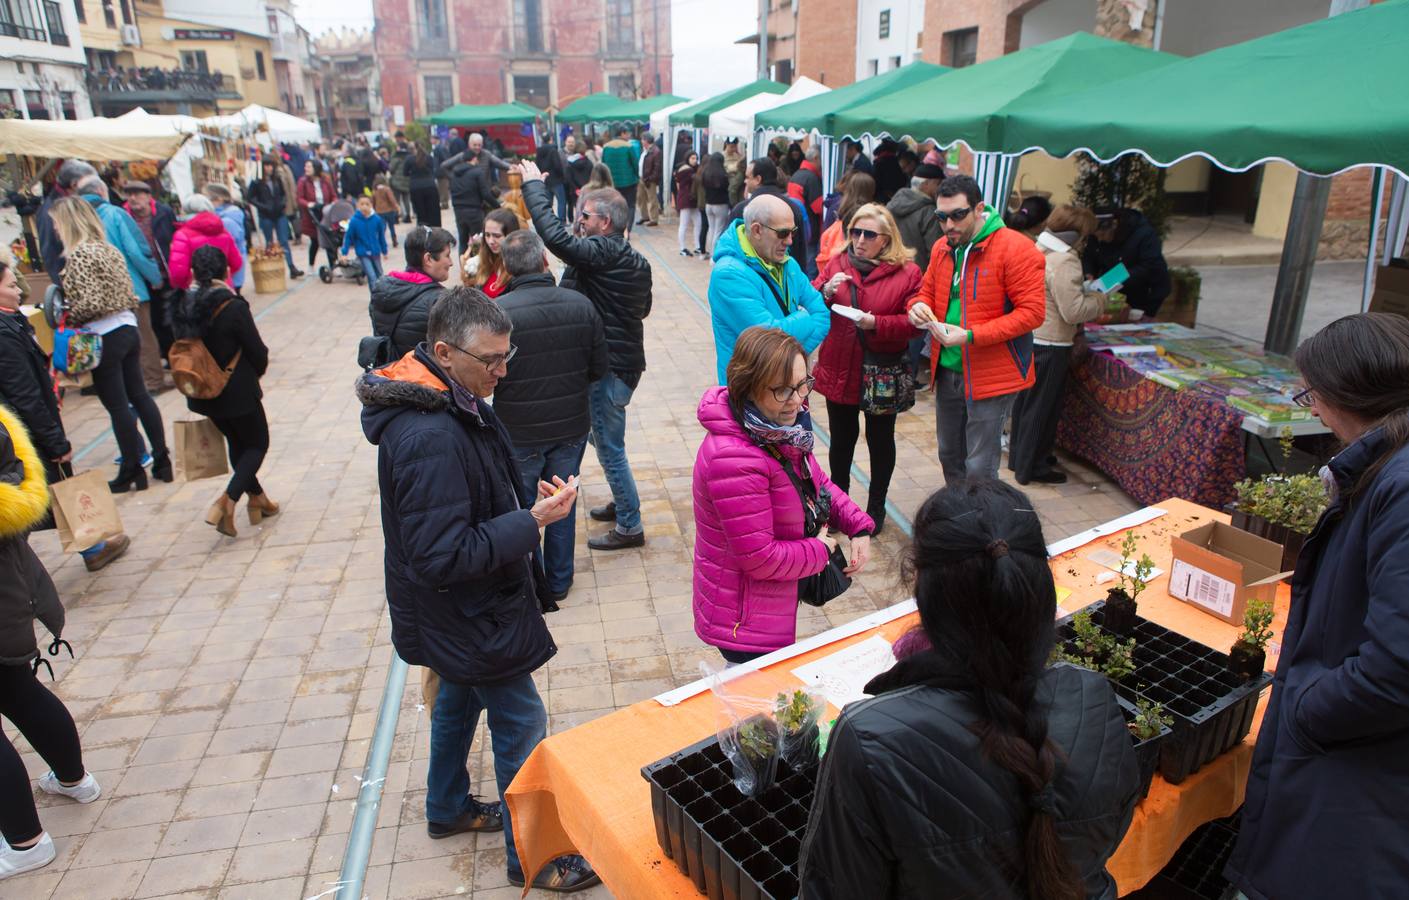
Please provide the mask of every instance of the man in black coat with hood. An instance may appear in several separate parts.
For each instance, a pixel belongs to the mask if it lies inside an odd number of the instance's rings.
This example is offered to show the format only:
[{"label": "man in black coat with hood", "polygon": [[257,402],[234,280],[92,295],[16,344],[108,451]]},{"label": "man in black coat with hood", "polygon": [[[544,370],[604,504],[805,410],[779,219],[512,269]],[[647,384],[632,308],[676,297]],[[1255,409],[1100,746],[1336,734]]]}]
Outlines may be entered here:
[{"label": "man in black coat with hood", "polygon": [[[488,399],[514,356],[508,315],[476,288],[458,287],[447,292],[431,310],[426,341],[400,361],[361,375],[356,385],[365,436],[378,447],[378,474],[385,548],[386,585],[394,648],[406,663],[428,667],[441,677],[432,713],[426,803],[429,837],[440,838],[468,831],[504,831],[509,882],[521,886],[525,879],[514,844],[507,807],[479,802],[470,792],[467,756],[481,710],[486,712],[493,740],[496,776],[501,796],[534,747],[546,736],[547,715],[531,675],[557,652],[540,611],[531,561],[542,528],[564,518],[576,500],[576,484],[541,485],[541,498],[529,508],[522,506],[511,442]],[[534,887],[577,891],[600,880],[580,856],[561,857],[534,878]]]},{"label": "man in black coat with hood", "polygon": [[[577,291],[559,287],[549,271],[545,247],[535,232],[525,229],[508,235],[501,246],[501,258],[510,278],[506,292],[497,299],[512,321],[517,355],[495,396],[495,409],[514,443],[520,475],[522,503],[531,503],[540,481],[567,480],[578,475],[591,426],[589,396],[590,386],[609,372],[609,360],[602,320],[588,299]],[[567,597],[574,575],[575,509],[561,521],[545,528],[542,556],[547,585],[545,607]]]},{"label": "man in black coat with hood", "polygon": [[537,232],[548,249],[567,264],[561,286],[579,291],[590,300],[603,321],[611,370],[591,387],[592,440],[613,495],[612,503],[590,510],[592,520],[616,522],[616,528],[588,541],[591,549],[612,550],[642,546],[645,540],[640,514],[640,501],[625,449],[626,408],[645,368],[643,321],[651,310],[652,273],[648,261],[632,247],[624,234],[631,225],[629,205],[618,191],[609,188],[583,193],[575,237],[552,212],[552,198],[536,165],[528,162],[522,164],[523,198]]}]

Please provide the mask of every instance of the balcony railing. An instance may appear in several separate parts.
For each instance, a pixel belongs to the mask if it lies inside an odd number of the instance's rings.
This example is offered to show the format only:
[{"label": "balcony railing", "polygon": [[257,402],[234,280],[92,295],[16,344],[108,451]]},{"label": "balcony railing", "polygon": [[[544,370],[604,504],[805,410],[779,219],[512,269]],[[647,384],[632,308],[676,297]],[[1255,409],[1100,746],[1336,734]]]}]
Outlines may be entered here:
[{"label": "balcony railing", "polygon": [[417,58],[449,58],[453,55],[448,35],[435,37],[422,35],[417,40],[413,48],[412,55]]},{"label": "balcony railing", "polygon": [[89,71],[86,78],[89,91],[97,99],[123,100],[132,102],[176,100],[240,99],[235,78],[216,72],[210,73],[179,69],[120,67],[99,72]]}]

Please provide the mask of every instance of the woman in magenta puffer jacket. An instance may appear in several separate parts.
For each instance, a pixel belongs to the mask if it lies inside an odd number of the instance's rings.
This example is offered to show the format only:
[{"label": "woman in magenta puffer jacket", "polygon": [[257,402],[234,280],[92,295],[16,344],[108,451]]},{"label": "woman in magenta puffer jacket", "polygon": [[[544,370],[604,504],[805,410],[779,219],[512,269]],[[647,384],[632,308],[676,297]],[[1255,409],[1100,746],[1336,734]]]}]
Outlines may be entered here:
[{"label": "woman in magenta puffer jacket", "polygon": [[696,635],[719,650],[728,663],[744,662],[795,642],[799,581],[824,569],[832,548],[823,535],[806,534],[803,489],[816,518],[850,537],[849,575],[860,570],[868,559],[872,522],[851,499],[828,479],[812,454],[812,432],[796,422],[813,384],[800,343],[780,330],[754,326],[741,333],[727,370],[727,387],[707,390],[697,412],[707,435],[697,454],[693,477],[693,496],[696,527],[693,607]]},{"label": "woman in magenta puffer jacket", "polygon": [[241,269],[244,263],[243,256],[207,197],[194,193],[183,202],[183,210],[192,216],[180,224],[172,239],[168,268],[169,278],[172,286],[184,291],[192,285],[191,259],[196,249],[207,244],[214,245],[224,253],[231,275]]},{"label": "woman in magenta puffer jacket", "polygon": [[[833,311],[829,333],[820,347],[815,373],[817,391],[825,397],[832,440],[829,452],[831,476],[843,494],[849,490],[851,465],[860,430],[863,356],[868,348],[873,354],[892,354],[900,361],[916,331],[907,318],[906,301],[917,293],[923,276],[913,260],[914,252],[900,241],[895,220],[887,208],[878,204],[866,204],[852,214],[845,247],[829,260],[814,283],[832,307],[855,306],[867,314],[856,322]],[[884,525],[886,496],[896,462],[895,413],[863,412],[871,468],[867,510],[878,534]]]}]

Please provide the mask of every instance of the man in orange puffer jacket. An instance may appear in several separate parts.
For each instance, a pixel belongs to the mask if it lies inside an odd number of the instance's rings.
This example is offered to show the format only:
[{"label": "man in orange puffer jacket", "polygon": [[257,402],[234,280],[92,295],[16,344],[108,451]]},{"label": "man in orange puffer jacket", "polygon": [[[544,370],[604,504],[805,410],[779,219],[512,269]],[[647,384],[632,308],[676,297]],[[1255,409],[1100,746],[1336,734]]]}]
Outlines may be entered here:
[{"label": "man in orange puffer jacket", "polygon": [[935,214],[942,222],[947,249],[937,241],[921,289],[907,304],[911,322],[932,334],[932,383],[935,388],[939,456],[947,484],[954,485],[968,479],[996,479],[1001,455],[1001,430],[1017,394],[1034,385],[1032,333],[1045,318],[1045,267],[1043,255],[1029,239],[1004,227],[1000,213],[985,206],[979,186],[971,177],[960,175],[945,179],[938,191]]}]

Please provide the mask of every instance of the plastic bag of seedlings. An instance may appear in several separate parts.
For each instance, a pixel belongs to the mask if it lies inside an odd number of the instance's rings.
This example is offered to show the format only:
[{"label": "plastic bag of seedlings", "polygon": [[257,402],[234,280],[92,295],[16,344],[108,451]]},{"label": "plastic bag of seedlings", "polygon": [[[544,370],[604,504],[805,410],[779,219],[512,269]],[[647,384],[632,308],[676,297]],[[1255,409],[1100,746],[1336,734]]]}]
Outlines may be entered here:
[{"label": "plastic bag of seedlings", "polygon": [[781,757],[795,771],[802,771],[818,764],[820,751],[818,722],[825,710],[826,702],[822,695],[804,686],[780,692],[775,696],[774,715],[779,728]]},{"label": "plastic bag of seedlings", "polygon": [[770,789],[775,780],[781,748],[780,730],[774,715],[773,692],[755,693],[746,679],[725,680],[702,665],[711,680],[711,691],[719,701],[720,725],[717,734],[719,745],[732,767],[734,785],[744,796],[755,797]]}]

